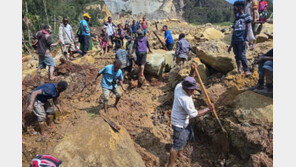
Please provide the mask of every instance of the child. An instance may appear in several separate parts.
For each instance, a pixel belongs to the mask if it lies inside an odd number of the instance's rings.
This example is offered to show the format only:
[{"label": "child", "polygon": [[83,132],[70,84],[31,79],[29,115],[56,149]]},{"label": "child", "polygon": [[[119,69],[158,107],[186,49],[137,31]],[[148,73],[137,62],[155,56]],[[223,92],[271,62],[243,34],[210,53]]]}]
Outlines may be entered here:
[{"label": "child", "polygon": [[109,38],[107,33],[106,32],[106,28],[104,25],[104,29],[103,27],[102,32],[99,37],[99,42],[101,46],[101,51],[104,50],[104,55],[108,52]]},{"label": "child", "polygon": [[246,54],[248,43],[247,39],[248,25],[252,22],[252,18],[249,14],[245,14],[244,11],[245,5],[243,1],[236,1],[234,4],[234,11],[235,19],[233,27],[234,30],[232,35],[231,44],[228,49],[228,52],[230,52],[232,47],[235,55],[236,62],[239,74],[241,73],[243,68],[243,70],[247,76],[251,75],[251,72],[249,71],[248,64],[246,56]]},{"label": "child", "polygon": [[137,27],[136,22],[134,19],[132,22],[131,28],[133,35],[134,40],[137,36],[138,26]]},{"label": "child", "polygon": [[118,28],[115,34],[115,37],[118,39],[120,39],[121,45],[122,47],[123,45],[124,33],[124,29],[123,31],[121,24],[118,24]]}]

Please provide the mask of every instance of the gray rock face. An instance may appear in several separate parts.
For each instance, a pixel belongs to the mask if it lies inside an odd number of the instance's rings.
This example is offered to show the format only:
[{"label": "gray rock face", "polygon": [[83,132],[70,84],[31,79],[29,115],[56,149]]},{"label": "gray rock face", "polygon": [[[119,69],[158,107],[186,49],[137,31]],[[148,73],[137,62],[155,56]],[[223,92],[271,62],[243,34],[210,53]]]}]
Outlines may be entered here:
[{"label": "gray rock face", "polygon": [[112,14],[117,14],[123,11],[131,11],[133,15],[144,15],[148,17],[149,18],[153,18],[155,19],[164,17],[168,15],[173,16],[181,16],[183,12],[182,9],[184,7],[184,3],[183,0],[104,0],[106,5]]}]

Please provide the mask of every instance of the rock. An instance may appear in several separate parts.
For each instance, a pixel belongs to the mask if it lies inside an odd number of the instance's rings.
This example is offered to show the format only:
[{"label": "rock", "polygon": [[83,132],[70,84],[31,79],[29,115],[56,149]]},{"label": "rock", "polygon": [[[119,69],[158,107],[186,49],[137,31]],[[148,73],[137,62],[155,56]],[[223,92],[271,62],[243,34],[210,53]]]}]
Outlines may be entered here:
[{"label": "rock", "polygon": [[265,42],[269,40],[269,36],[265,34],[260,34],[256,36],[256,41],[257,43],[261,43]]},{"label": "rock", "polygon": [[220,31],[216,29],[211,27],[212,28],[206,28],[202,34],[203,37],[209,40],[221,39],[224,38],[224,34]]},{"label": "rock", "polygon": [[153,53],[151,54],[147,54],[147,56],[145,68],[145,72],[146,72],[151,75],[157,76],[161,76],[162,72],[170,70],[173,66],[174,64],[173,59],[173,55],[174,51],[157,50],[153,50]]},{"label": "rock", "polygon": [[263,167],[261,166],[268,167],[272,167],[273,165],[273,160],[269,157],[263,152],[262,152],[255,154],[251,155],[251,157],[249,162],[250,166],[255,167]]},{"label": "rock", "polygon": [[178,66],[176,66],[169,72],[168,77],[169,86],[173,89],[174,89],[177,84],[182,81],[183,81],[184,78],[189,75],[191,69],[191,65],[193,62],[197,64],[197,68],[204,83],[205,82],[206,84],[207,79],[208,71],[207,67],[199,60],[200,59],[196,57],[191,60],[185,63],[182,67]]},{"label": "rock", "polygon": [[234,102],[235,104],[234,115],[238,120],[239,122],[244,123],[242,122],[247,122],[250,124],[254,124],[264,126],[272,126],[273,122],[273,102],[272,98],[267,97],[253,92],[251,91],[246,91],[246,92],[239,94]]},{"label": "rock", "polygon": [[250,158],[251,154],[255,154],[258,152],[263,152],[272,157],[273,151],[273,137],[272,133],[273,123],[273,101],[271,98],[260,95],[250,91],[246,91],[246,92],[239,94],[234,101],[234,107],[233,116],[232,120],[237,120],[236,123],[230,121],[228,126],[225,127],[229,134],[232,147],[236,149],[241,157],[246,160]]},{"label": "rock", "polygon": [[127,131],[122,127],[118,133],[113,131],[111,127],[101,118],[97,118],[80,124],[78,129],[71,130],[75,132],[70,132],[66,133],[62,140],[58,143],[54,149],[54,155],[59,158],[63,160],[63,165],[66,166],[78,167],[85,166],[107,166],[130,167],[136,166],[139,167],[146,167],[140,155],[136,151],[134,144],[129,135]]},{"label": "rock", "polygon": [[199,57],[202,62],[210,66],[214,69],[220,72],[225,73],[226,73],[233,70],[235,67],[235,61],[234,56],[228,53],[227,50],[228,46],[223,42],[219,41],[212,41],[210,42],[208,41],[200,43],[198,46],[193,47],[193,50],[195,54]]}]

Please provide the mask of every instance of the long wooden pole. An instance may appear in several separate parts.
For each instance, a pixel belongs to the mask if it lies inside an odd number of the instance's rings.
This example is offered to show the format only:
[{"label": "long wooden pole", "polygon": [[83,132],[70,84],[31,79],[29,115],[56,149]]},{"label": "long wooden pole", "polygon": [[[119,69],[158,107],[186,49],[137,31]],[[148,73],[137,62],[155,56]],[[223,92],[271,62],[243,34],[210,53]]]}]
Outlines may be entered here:
[{"label": "long wooden pole", "polygon": [[[207,100],[208,104],[211,104],[212,103],[209,97],[205,87],[203,83],[199,73],[196,67],[195,70],[195,71],[198,79],[201,85],[202,89],[203,92]],[[220,120],[215,110],[216,109],[211,110],[213,111],[214,115],[220,126],[222,130],[222,131],[226,133],[226,131],[222,125]]]},{"label": "long wooden pole", "polygon": [[153,31],[154,34],[162,45],[165,50],[167,50],[166,46],[164,44],[156,33],[157,32]]}]

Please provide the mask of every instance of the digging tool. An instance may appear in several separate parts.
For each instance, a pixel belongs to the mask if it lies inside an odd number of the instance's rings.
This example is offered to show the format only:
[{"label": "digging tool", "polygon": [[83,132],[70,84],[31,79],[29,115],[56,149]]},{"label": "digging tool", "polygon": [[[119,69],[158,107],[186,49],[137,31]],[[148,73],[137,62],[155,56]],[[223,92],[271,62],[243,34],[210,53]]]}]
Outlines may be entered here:
[{"label": "digging tool", "polygon": [[[208,104],[211,104],[212,103],[208,95],[205,87],[203,83],[199,73],[197,69],[198,68],[195,68],[195,72],[199,81],[200,85],[201,83],[202,91],[203,91],[208,102]],[[223,133],[227,133],[226,131],[222,125],[220,120],[214,108],[213,110],[212,110],[215,116],[215,117],[219,124],[223,132]]]},{"label": "digging tool", "polygon": [[104,115],[106,114],[100,113],[101,116],[104,120],[106,122],[117,132],[119,132],[120,128],[117,124],[109,119],[108,116]]},{"label": "digging tool", "polygon": [[165,50],[167,51],[167,48],[166,47],[159,37],[156,33],[157,32],[153,31],[154,34],[160,42]]}]

